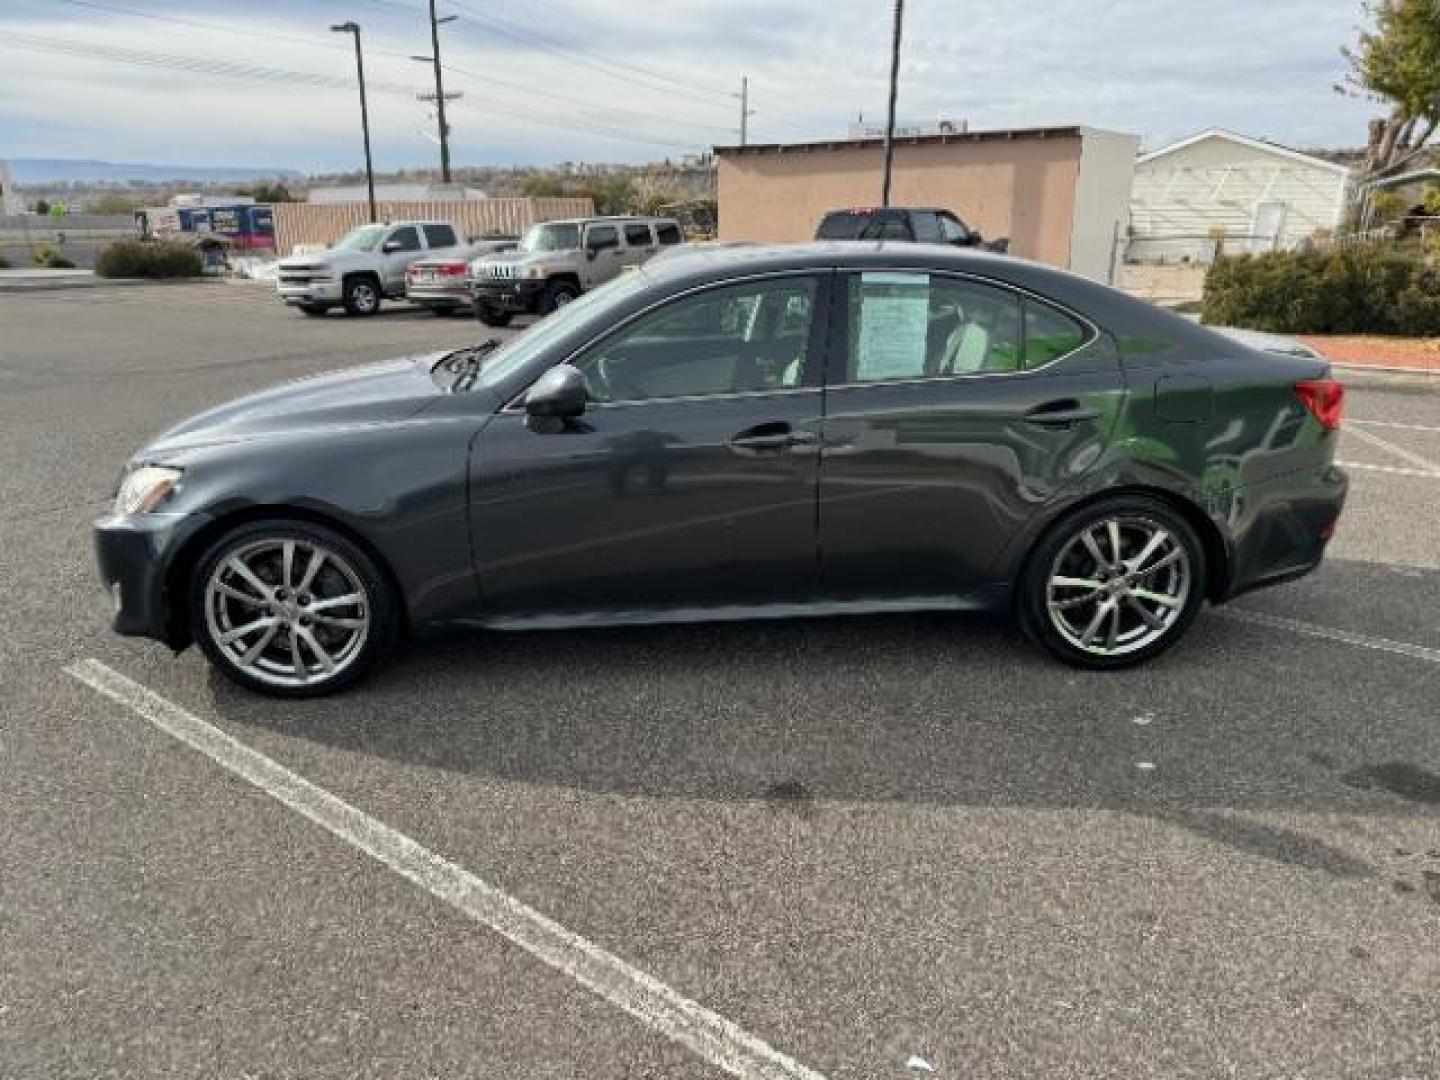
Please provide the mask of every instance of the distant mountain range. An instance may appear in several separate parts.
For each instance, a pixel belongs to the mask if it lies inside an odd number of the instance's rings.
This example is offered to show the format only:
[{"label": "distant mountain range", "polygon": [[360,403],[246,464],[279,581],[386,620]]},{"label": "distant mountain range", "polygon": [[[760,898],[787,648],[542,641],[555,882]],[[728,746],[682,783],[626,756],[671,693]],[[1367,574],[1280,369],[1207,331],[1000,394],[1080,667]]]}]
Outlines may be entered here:
[{"label": "distant mountain range", "polygon": [[82,182],[158,182],[175,181],[204,182],[229,182],[300,178],[303,174],[293,170],[266,168],[119,163],[91,160],[13,158],[6,161],[14,182],[20,184]]}]

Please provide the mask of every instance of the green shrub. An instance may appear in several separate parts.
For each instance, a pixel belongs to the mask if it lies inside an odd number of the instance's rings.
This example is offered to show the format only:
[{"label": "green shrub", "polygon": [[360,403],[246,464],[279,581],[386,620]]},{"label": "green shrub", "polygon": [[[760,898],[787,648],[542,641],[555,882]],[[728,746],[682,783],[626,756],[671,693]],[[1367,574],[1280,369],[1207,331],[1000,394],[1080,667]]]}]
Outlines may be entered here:
[{"label": "green shrub", "polygon": [[98,257],[95,271],[98,276],[109,278],[175,278],[199,276],[204,272],[203,260],[197,252],[185,245],[154,241],[122,241],[108,247]]},{"label": "green shrub", "polygon": [[58,248],[48,245],[42,245],[33,252],[33,261],[39,267],[55,269],[68,269],[75,268],[75,263],[63,256]]},{"label": "green shrub", "polygon": [[1440,273],[1421,259],[1398,255],[1374,245],[1355,245],[1324,252],[1278,252],[1224,258],[1211,267],[1205,282],[1202,317],[1206,323],[1281,333],[1365,333],[1422,336],[1440,334]]}]

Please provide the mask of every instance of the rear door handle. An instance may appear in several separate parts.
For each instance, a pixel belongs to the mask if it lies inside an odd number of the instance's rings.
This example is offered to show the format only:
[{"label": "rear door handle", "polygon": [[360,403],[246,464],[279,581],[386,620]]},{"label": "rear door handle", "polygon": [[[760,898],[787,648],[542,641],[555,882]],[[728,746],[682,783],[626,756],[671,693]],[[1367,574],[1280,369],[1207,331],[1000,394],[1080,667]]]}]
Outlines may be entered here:
[{"label": "rear door handle", "polygon": [[1071,399],[1046,403],[1027,411],[1024,416],[1026,422],[1042,427],[1065,429],[1072,428],[1078,423],[1096,420],[1101,416],[1099,410],[1082,406],[1076,401]]}]

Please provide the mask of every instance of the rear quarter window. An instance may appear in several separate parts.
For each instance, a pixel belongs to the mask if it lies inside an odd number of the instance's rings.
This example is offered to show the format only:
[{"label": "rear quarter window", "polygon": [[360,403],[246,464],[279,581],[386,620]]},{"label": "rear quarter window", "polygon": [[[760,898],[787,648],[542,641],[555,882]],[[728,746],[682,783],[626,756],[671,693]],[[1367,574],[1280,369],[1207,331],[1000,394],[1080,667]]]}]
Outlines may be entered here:
[{"label": "rear quarter window", "polygon": [[1022,368],[1028,370],[1041,367],[1079,348],[1088,336],[1086,328],[1075,319],[1042,302],[1027,298],[1024,304],[1024,346]]}]

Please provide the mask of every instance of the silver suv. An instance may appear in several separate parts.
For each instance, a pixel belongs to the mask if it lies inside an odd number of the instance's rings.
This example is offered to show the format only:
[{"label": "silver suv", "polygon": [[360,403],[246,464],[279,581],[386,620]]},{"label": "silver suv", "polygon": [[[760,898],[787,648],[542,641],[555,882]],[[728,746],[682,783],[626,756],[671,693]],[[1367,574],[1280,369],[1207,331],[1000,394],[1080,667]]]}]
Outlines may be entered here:
[{"label": "silver suv", "polygon": [[322,315],[331,307],[342,306],[350,316],[370,316],[378,312],[383,298],[402,299],[405,295],[407,267],[417,260],[457,249],[461,241],[453,223],[442,221],[411,221],[363,225],[350,231],[326,251],[282,259],[277,266],[277,291],[281,301],[311,316]]},{"label": "silver suv", "polygon": [[617,216],[552,221],[532,226],[514,251],[481,257],[471,264],[471,287],[476,317],[488,326],[506,326],[517,312],[548,313],[594,287],[612,279],[628,267],[640,265],[665,247],[683,243],[680,225],[672,218]]}]

